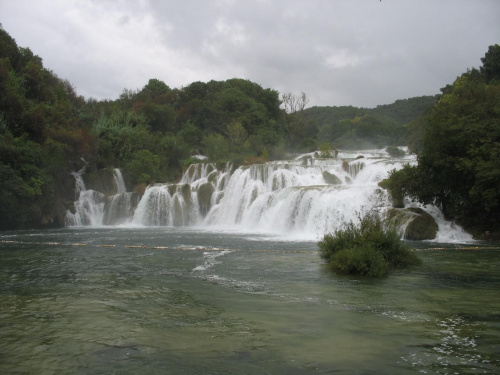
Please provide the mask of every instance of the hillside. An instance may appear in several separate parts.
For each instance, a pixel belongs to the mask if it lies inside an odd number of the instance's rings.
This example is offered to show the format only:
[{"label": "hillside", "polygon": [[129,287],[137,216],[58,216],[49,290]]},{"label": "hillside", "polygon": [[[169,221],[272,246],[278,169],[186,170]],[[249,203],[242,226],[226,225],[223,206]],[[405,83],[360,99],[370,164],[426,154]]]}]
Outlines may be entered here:
[{"label": "hillside", "polygon": [[314,122],[319,130],[319,142],[326,141],[338,148],[362,148],[383,147],[389,145],[402,145],[406,144],[408,125],[411,121],[416,119],[435,104],[439,96],[425,96],[399,100],[389,105],[380,105],[373,109],[348,106],[330,107],[312,107],[304,110],[303,114],[306,119]]}]

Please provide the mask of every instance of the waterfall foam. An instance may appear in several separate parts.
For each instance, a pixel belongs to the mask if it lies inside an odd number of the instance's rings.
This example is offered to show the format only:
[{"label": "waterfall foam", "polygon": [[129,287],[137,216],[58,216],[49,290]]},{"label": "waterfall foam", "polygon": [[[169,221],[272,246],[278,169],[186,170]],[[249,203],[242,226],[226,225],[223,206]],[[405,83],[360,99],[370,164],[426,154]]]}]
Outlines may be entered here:
[{"label": "waterfall foam", "polygon": [[[75,205],[76,213],[67,213],[67,225],[120,225],[125,224],[147,226],[196,226],[283,235],[306,240],[316,240],[325,233],[341,228],[347,221],[357,222],[359,217],[374,209],[384,215],[391,206],[387,192],[379,187],[378,183],[387,176],[391,170],[402,168],[404,164],[416,164],[416,157],[409,155],[399,158],[390,158],[384,150],[340,152],[336,159],[316,159],[313,154],[302,155],[294,160],[244,166],[234,169],[230,163],[219,167],[212,163],[192,164],[185,172],[179,184],[157,184],[148,186],[142,197],[134,193],[125,193],[120,170],[114,170],[119,194],[108,197],[96,192],[86,190],[80,175],[75,173],[76,183],[81,192]],[[435,218],[440,228],[437,241],[471,240],[460,228],[446,221],[438,209],[426,207],[427,211]]]}]

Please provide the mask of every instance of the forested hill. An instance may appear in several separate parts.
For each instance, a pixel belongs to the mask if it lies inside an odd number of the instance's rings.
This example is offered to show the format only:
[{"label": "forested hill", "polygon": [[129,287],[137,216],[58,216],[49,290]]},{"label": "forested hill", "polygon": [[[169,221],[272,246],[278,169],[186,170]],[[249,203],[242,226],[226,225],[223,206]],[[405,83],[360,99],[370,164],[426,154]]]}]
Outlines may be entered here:
[{"label": "forested hill", "polygon": [[391,104],[383,105],[379,105],[374,108],[362,108],[350,106],[315,106],[304,110],[304,116],[315,121],[318,126],[339,121],[343,119],[352,119],[357,116],[372,115],[378,115],[386,117],[395,121],[401,125],[407,124],[424,113],[428,109],[432,107],[437,102],[439,95],[433,96],[424,96],[398,100]]},{"label": "forested hill", "polygon": [[332,144],[338,148],[359,148],[382,147],[393,144],[406,145],[407,126],[410,122],[418,118],[427,110],[431,108],[437,102],[439,95],[434,96],[425,96],[399,100],[391,104],[378,106],[372,109],[349,106],[332,106],[312,107],[304,110],[303,114],[306,119],[315,123],[319,130],[319,138]]},{"label": "forested hill", "polygon": [[184,168],[194,161],[191,156],[201,154],[207,156],[211,162],[231,161],[236,164],[262,162],[270,159],[283,158],[287,153],[314,150],[317,145],[317,128],[300,115],[306,103],[305,97],[285,95],[247,80],[235,78],[224,81],[196,82],[180,88],[172,88],[158,79],[150,79],[141,89],[133,90],[125,89],[118,99],[99,101],[78,96],[71,83],[60,78],[44,66],[42,58],[33,54],[29,48],[20,47],[12,37],[0,27],[0,229],[64,225],[65,212],[73,207],[75,180],[71,173],[86,167],[84,177],[87,187],[111,195],[106,181],[112,181],[114,168],[120,168],[129,190],[144,191],[146,185],[156,182],[178,181]]}]

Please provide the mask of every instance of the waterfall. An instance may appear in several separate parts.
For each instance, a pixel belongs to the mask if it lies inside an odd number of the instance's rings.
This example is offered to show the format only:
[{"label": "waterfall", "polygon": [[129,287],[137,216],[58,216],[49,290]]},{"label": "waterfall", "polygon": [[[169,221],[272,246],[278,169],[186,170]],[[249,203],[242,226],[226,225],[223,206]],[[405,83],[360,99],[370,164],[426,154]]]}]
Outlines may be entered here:
[{"label": "waterfall", "polygon": [[[381,162],[378,158],[364,159],[361,167],[352,169],[343,167],[345,160],[321,160],[318,166],[314,164],[305,166],[288,162],[257,165],[237,169],[230,177],[222,200],[211,208],[203,223],[209,225],[238,228],[244,230],[255,230],[265,232],[290,233],[303,238],[310,238],[340,228],[345,222],[358,220],[358,216],[376,208],[382,211],[391,206],[386,193],[376,185],[394,168],[401,168],[404,162],[411,162],[411,159],[394,162]],[[329,177],[333,176],[335,183],[328,183],[325,176],[325,171]],[[356,159],[355,165],[361,165]]]},{"label": "waterfall", "polygon": [[[148,186],[142,197],[134,193],[125,193],[120,171],[114,170],[119,194],[105,197],[96,192],[88,194],[83,185],[79,201],[75,203],[76,214],[68,213],[67,225],[115,225],[128,224],[150,226],[199,226],[280,234],[302,239],[317,239],[324,234],[340,228],[348,221],[357,222],[360,216],[374,210],[384,216],[391,206],[387,192],[379,187],[378,183],[387,177],[391,170],[402,168],[404,164],[416,164],[416,157],[409,155],[399,158],[389,158],[384,149],[354,152],[340,152],[336,159],[316,159],[313,154],[302,155],[293,160],[243,166],[235,169],[229,163],[221,167],[211,163],[192,164],[186,171],[178,184],[156,184]],[[425,210],[435,217],[440,229],[438,239],[443,241],[470,240],[470,236],[440,217],[438,208],[426,207]]]},{"label": "waterfall", "polygon": [[117,225],[131,222],[134,212],[140,197],[137,193],[127,193],[122,175],[120,169],[114,169],[114,178],[118,194],[108,196],[91,189],[87,189],[82,177],[85,173],[85,166],[80,171],[71,173],[75,178],[75,201],[73,205],[73,209],[68,210],[65,219],[65,226],[89,226],[112,225]]},{"label": "waterfall", "polygon": [[93,190],[85,190],[79,193],[79,199],[74,203],[75,209],[74,213],[68,211],[65,220],[67,226],[84,226],[101,225],[103,216],[104,198],[103,194]]},{"label": "waterfall", "polygon": [[133,218],[133,223],[141,225],[164,226],[182,226],[198,224],[200,216],[197,207],[197,195],[192,193],[190,184],[178,185],[156,184],[147,188],[141,200],[138,205]]},{"label": "waterfall", "polygon": [[71,174],[75,179],[75,199],[79,198],[81,192],[86,190],[86,187],[84,182],[82,178],[82,176],[85,172],[86,168],[85,164],[84,167],[80,169],[80,170],[76,172],[72,172]]},{"label": "waterfall", "polygon": [[132,222],[132,218],[140,197],[139,194],[123,192],[107,197],[103,209],[102,223],[105,225],[120,225]]},{"label": "waterfall", "polygon": [[115,182],[117,189],[117,194],[127,193],[126,192],[126,188],[124,180],[121,173],[120,169],[116,168],[114,170],[114,176]]}]

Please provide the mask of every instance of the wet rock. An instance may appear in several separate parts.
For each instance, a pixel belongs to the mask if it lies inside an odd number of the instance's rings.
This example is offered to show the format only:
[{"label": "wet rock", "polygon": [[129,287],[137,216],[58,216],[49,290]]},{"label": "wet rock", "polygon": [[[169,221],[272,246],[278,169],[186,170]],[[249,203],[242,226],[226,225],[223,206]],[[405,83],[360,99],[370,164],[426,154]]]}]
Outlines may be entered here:
[{"label": "wet rock", "polygon": [[206,182],[208,183],[201,184],[198,189],[198,200],[200,208],[201,213],[204,215],[210,210],[211,204],[211,198],[214,191],[215,190],[213,186],[210,182]]},{"label": "wet rock", "polygon": [[414,207],[403,209],[392,209],[388,211],[388,221],[393,225],[404,228],[403,237],[408,240],[428,240],[435,239],[438,230],[438,226],[433,217],[429,214],[420,208]]},{"label": "wet rock", "polygon": [[324,179],[327,184],[335,185],[339,185],[343,183],[342,182],[339,177],[338,177],[334,174],[327,171],[323,171],[322,173]]}]

